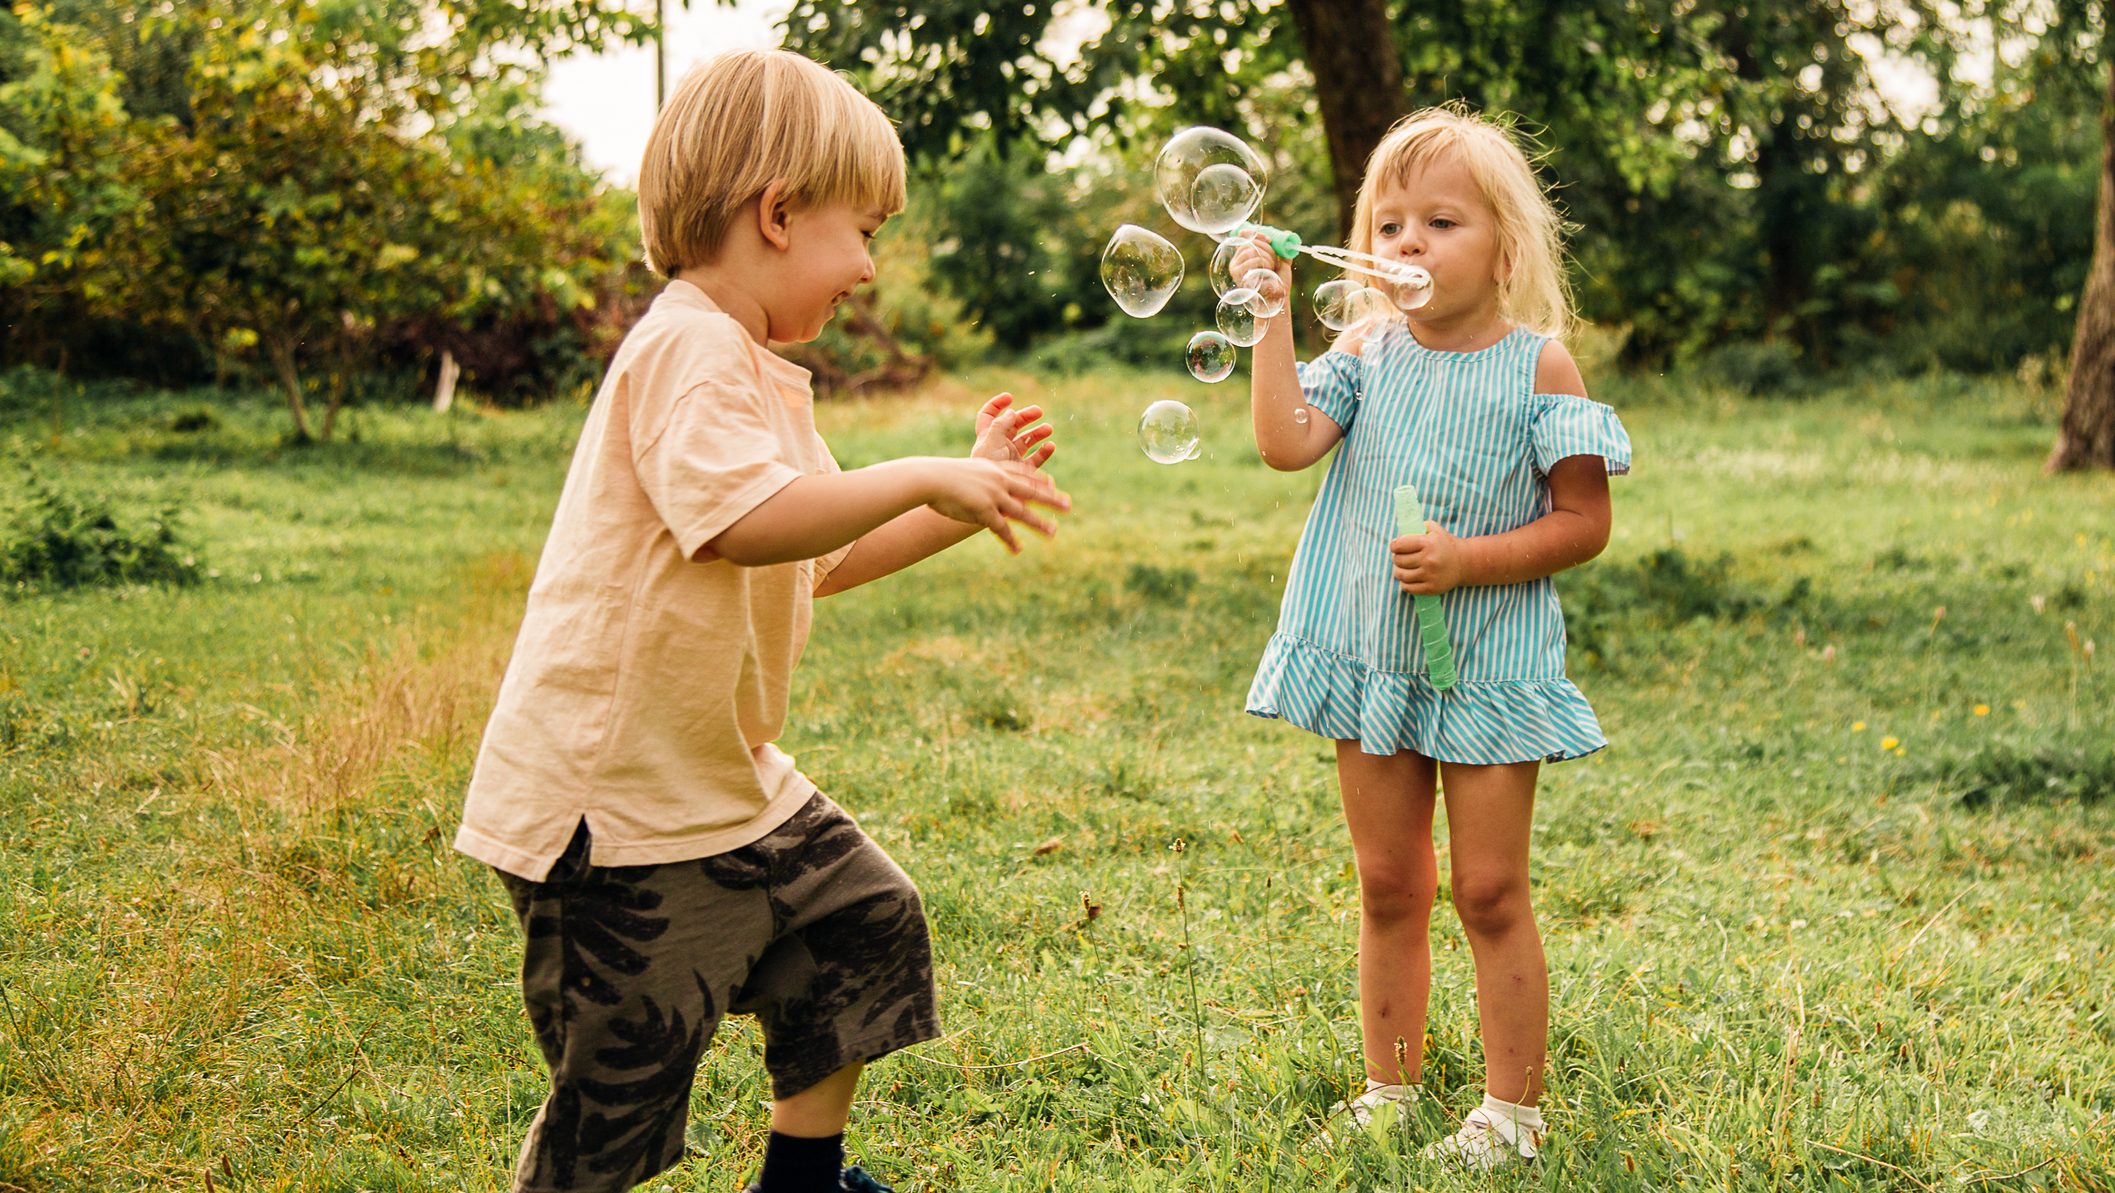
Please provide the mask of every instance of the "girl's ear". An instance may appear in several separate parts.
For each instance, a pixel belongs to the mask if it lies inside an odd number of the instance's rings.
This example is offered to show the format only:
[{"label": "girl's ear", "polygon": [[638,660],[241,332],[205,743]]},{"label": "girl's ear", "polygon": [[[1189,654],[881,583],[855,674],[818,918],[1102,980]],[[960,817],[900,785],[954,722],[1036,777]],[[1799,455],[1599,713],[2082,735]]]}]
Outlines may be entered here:
[{"label": "girl's ear", "polygon": [[790,207],[786,197],[787,182],[783,179],[774,179],[761,192],[756,202],[756,215],[759,233],[768,244],[783,251],[791,245],[789,233]]}]

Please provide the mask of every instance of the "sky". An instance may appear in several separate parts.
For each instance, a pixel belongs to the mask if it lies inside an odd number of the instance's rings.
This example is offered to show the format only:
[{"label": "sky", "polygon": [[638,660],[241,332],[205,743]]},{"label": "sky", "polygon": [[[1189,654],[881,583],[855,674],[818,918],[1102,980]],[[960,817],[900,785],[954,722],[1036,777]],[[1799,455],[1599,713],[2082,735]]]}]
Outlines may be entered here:
[{"label": "sky", "polygon": [[[547,115],[581,142],[588,164],[604,172],[611,180],[628,186],[635,181],[655,113],[654,49],[650,44],[593,54],[576,54],[553,62],[544,96]],[[689,66],[715,53],[731,49],[775,47],[778,43],[777,23],[790,6],[790,0],[739,0],[731,6],[712,0],[666,0],[668,78],[671,89]]]}]

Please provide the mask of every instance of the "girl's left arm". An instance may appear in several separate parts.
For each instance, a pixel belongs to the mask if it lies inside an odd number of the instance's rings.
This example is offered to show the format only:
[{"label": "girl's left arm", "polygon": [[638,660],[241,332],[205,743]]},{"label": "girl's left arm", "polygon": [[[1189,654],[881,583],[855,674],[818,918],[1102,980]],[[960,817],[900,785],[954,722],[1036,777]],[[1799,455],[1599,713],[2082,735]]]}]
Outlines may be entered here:
[{"label": "girl's left arm", "polygon": [[[1558,460],[1548,471],[1551,511],[1521,528],[1501,534],[1460,539],[1428,521],[1426,534],[1401,537],[1391,543],[1396,581],[1409,593],[1431,596],[1465,586],[1499,586],[1539,579],[1593,559],[1607,546],[1612,518],[1606,462],[1599,456],[1579,455]],[[1587,395],[1585,383],[1569,353],[1553,341],[1545,348],[1538,363],[1535,387],[1538,392]]]}]

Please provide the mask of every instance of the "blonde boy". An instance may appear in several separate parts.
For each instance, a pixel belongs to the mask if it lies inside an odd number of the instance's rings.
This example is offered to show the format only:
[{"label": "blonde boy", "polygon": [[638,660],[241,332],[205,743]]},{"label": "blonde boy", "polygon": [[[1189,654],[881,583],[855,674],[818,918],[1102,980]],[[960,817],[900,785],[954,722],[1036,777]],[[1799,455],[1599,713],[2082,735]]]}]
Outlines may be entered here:
[{"label": "blonde boy", "polygon": [[1069,501],[1039,469],[1054,449],[1039,409],[999,395],[983,405],[970,458],[912,457],[842,473],[813,427],[809,376],[766,345],[815,338],[839,303],[874,274],[867,242],[904,201],[903,153],[884,114],[839,77],[796,54],[732,53],[697,68],[681,84],[653,128],[638,191],[650,263],[670,281],[618,350],[581,434],[471,784],[456,848],[498,869],[524,929],[523,997],[550,1073],[550,1093],[529,1129],[514,1176],[516,1191],[627,1189],[672,1166],[681,1155],[689,1093],[697,1061],[724,1013],[754,1013],[762,1024],[773,1091],[772,1134],[756,1191],[886,1190],[842,1158],[842,1136],[861,1065],[938,1033],[929,945],[918,892],[904,873],[773,744],[785,720],[790,675],[808,634],[811,600],[887,575],[987,528],[1017,551],[1015,522],[1047,535]]}]

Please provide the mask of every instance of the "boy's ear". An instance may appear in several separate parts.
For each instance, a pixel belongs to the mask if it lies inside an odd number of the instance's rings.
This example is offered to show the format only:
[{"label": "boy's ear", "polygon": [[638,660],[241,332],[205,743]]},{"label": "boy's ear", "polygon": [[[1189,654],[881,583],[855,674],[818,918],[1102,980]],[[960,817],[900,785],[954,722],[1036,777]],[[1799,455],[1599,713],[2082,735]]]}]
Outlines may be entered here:
[{"label": "boy's ear", "polygon": [[785,195],[787,184],[785,179],[775,179],[766,186],[757,199],[756,215],[760,236],[773,247],[782,250],[791,246],[788,230],[791,209]]}]

